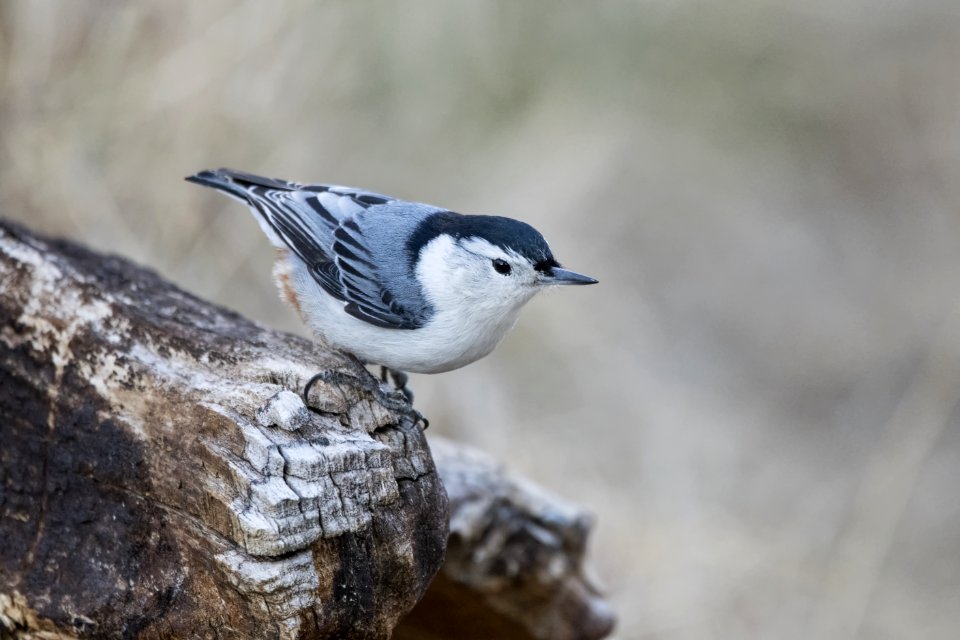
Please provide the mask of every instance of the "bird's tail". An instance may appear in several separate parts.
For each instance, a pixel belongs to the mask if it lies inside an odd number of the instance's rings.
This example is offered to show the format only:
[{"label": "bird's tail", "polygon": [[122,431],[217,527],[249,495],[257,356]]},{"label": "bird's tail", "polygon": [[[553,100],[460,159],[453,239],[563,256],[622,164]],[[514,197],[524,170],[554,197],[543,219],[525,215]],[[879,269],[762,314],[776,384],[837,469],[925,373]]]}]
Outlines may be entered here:
[{"label": "bird's tail", "polygon": [[242,201],[250,203],[250,187],[264,187],[269,189],[290,190],[296,189],[299,185],[282,180],[263,177],[226,168],[221,168],[214,170],[205,170],[185,178],[187,181],[216,189]]},{"label": "bird's tail", "polygon": [[274,246],[284,249],[287,245],[274,229],[269,216],[265,209],[265,199],[262,189],[289,191],[296,190],[301,185],[283,180],[267,178],[225,168],[213,170],[205,170],[185,178],[188,181],[215,189],[249,206],[262,230]]}]

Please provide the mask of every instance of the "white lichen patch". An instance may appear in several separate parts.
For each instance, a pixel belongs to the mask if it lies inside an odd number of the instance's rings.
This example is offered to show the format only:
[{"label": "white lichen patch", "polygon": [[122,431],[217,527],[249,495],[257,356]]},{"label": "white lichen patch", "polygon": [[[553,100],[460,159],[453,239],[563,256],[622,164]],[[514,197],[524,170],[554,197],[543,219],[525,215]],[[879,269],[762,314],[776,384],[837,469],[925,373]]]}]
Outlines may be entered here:
[{"label": "white lichen patch", "polygon": [[[30,277],[30,289],[17,322],[31,333],[31,342],[34,349],[41,352],[70,339],[79,327],[98,323],[111,314],[109,303],[101,298],[87,302],[81,301],[79,288],[61,286],[66,274],[59,266],[35,249],[6,235],[0,235],[0,252],[29,269]],[[62,347],[54,355],[54,365],[63,365]],[[7,278],[13,277],[13,270],[7,266],[5,273]],[[0,268],[9,263],[0,260]],[[71,274],[75,280],[81,279],[75,274]]]},{"label": "white lichen patch", "polygon": [[318,606],[317,596],[320,586],[320,581],[314,565],[312,554],[307,550],[293,554],[278,560],[255,558],[241,551],[231,550],[216,555],[215,559],[233,585],[240,593],[251,596],[250,603],[259,603],[264,607],[264,611],[280,625],[281,637],[298,638],[299,624],[299,615],[302,611]]},{"label": "white lichen patch", "polygon": [[56,278],[62,277],[61,271],[47,257],[28,245],[5,234],[0,234],[0,251],[11,258],[15,261],[29,266],[37,270],[48,269],[54,271],[58,274]]},{"label": "white lichen patch", "polygon": [[130,349],[129,356],[142,365],[158,381],[174,382],[199,393],[217,390],[229,392],[232,387],[222,374],[205,367],[198,367],[196,358],[186,352],[168,347],[164,347],[164,354],[160,355],[158,345],[136,343]]},{"label": "white lichen patch", "polygon": [[87,381],[101,396],[106,397],[112,394],[113,390],[118,383],[129,378],[131,369],[126,365],[120,364],[116,353],[108,352],[100,355],[96,362],[82,362],[79,367],[80,373]]},{"label": "white lichen patch", "polygon": [[297,431],[309,421],[310,413],[303,401],[299,396],[291,391],[284,389],[271,396],[265,404],[257,410],[257,421],[263,426],[276,426],[289,431]]}]

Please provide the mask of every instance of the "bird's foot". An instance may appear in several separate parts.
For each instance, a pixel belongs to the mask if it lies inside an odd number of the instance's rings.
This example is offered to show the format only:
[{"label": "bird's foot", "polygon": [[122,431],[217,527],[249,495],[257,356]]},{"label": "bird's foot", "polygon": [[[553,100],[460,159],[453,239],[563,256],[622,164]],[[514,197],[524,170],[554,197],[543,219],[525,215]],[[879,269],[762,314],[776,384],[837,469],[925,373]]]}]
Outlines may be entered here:
[{"label": "bird's foot", "polygon": [[[316,374],[309,379],[304,387],[302,395],[305,405],[310,408],[309,393],[312,386],[319,381],[340,386],[353,386],[364,390],[372,394],[380,404],[389,409],[402,414],[412,419],[414,426],[422,421],[424,430],[429,427],[429,420],[412,406],[412,394],[405,390],[405,385],[395,391],[386,391],[368,371],[364,368],[359,376],[355,376],[339,371],[323,371]],[[405,383],[406,375],[400,373]],[[395,385],[399,381],[394,377]],[[398,373],[391,370],[391,375]]]},{"label": "bird's foot", "polygon": [[381,366],[381,380],[384,384],[388,382],[388,374],[393,383],[394,387],[405,396],[408,402],[412,404],[414,400],[414,395],[412,391],[408,386],[409,376],[405,372],[384,366]]}]

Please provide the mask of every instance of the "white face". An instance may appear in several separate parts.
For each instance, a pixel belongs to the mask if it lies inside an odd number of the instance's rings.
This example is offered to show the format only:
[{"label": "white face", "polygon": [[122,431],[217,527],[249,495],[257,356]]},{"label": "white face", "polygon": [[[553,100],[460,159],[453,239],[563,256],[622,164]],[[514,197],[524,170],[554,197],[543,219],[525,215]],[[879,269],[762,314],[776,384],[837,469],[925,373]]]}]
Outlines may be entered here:
[{"label": "white face", "polygon": [[449,236],[441,235],[431,241],[422,249],[418,270],[418,276],[423,284],[428,299],[441,310],[450,305],[463,305],[506,313],[518,309],[541,289],[542,277],[528,260],[517,254],[478,238],[455,240]]}]

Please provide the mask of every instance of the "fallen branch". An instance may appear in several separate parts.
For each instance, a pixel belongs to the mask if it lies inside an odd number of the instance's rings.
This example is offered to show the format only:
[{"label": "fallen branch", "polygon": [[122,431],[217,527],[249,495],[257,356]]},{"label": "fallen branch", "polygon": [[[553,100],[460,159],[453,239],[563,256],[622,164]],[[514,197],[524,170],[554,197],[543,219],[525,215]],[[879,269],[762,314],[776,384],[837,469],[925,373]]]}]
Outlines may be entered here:
[{"label": "fallen branch", "polygon": [[616,619],[608,603],[601,597],[586,571],[584,558],[592,517],[581,508],[552,495],[529,481],[512,475],[487,455],[440,438],[430,440],[437,466],[449,496],[451,513],[450,536],[445,563],[422,601],[397,629],[394,640],[422,640],[430,638],[521,640],[592,640],[608,636]]}]

